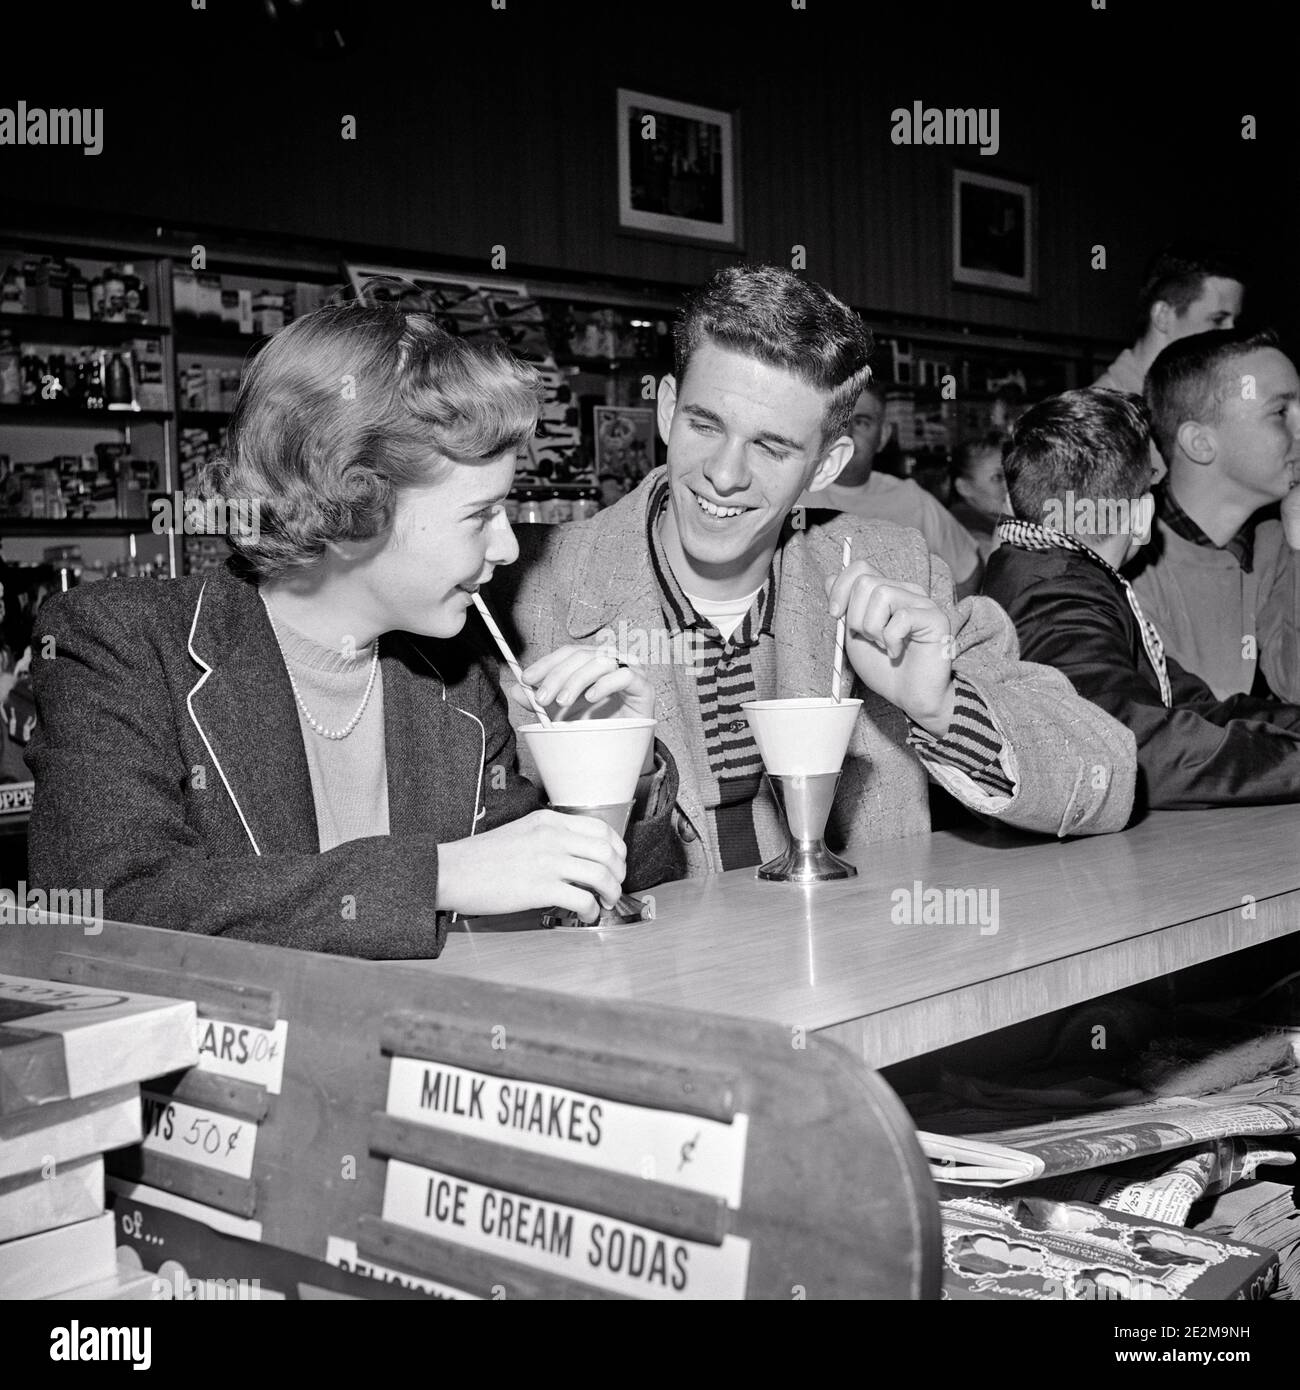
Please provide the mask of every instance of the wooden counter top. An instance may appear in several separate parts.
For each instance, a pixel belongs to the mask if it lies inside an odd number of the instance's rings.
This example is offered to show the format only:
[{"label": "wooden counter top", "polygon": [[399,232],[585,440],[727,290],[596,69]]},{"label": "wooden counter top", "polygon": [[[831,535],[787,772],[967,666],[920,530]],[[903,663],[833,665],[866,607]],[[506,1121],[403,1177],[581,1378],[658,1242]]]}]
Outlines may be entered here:
[{"label": "wooden counter top", "polygon": [[[1300,813],[1292,806],[1155,814],[1127,833],[1059,842],[1002,831],[946,832],[883,844],[854,880],[807,889],[762,883],[748,869],[656,888],[657,920],[603,935],[547,931],[515,919],[485,919],[453,929],[442,957],[427,968],[481,979],[606,998],[676,1005],[826,1031],[878,1067],[1300,930]],[[996,902],[997,927],[899,921],[918,881],[924,889],[982,889],[986,919]]]}]

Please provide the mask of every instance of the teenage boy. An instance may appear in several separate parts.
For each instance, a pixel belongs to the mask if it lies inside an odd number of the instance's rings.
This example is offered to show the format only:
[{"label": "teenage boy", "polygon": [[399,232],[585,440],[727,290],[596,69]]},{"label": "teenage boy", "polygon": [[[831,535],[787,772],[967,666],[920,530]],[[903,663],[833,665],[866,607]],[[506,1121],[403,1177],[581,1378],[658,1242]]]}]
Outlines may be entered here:
[{"label": "teenage boy", "polygon": [[1136,735],[1139,763],[1138,806],[1172,809],[1300,800],[1300,707],[1238,694],[1224,700],[1166,653],[1159,633],[1120,569],[1137,551],[1147,533],[1152,505],[1149,420],[1145,403],[1132,394],[1095,388],[1067,392],[1033,407],[1016,423],[1004,465],[1014,520],[1001,524],[1002,545],[991,555],[982,592],[1000,603],[1014,619],[1024,657],[1056,666],[1080,693],[1120,719]]},{"label": "teenage boy", "polygon": [[[1129,817],[1135,768],[1132,736],[1050,670],[1018,661],[1012,625],[997,606],[976,597],[955,605],[949,569],[913,530],[845,515],[809,524],[806,512],[790,516],[800,496],[831,483],[854,452],[848,421],[868,375],[869,333],[855,314],[825,290],[777,267],[737,267],[720,271],[688,305],[676,330],[676,371],[658,386],[658,424],[669,459],[628,496],[590,520],[520,534],[523,557],[514,579],[498,570],[495,601],[526,643],[524,674],[543,703],[569,707],[579,698],[570,675],[601,645],[612,668],[620,655],[641,657],[657,693],[658,738],[671,750],[681,779],[673,815],[682,876],[753,865],[778,852],[785,840],[742,705],[752,699],[829,694],[838,617],[847,618],[845,681],[863,701],[828,826],[830,847],[862,861],[874,843],[929,831],[927,773],[966,806],[1025,829],[1061,835],[1113,831]],[[842,566],[845,540],[852,542],[852,563]]]},{"label": "teenage boy", "polygon": [[1300,702],[1300,558],[1291,545],[1300,543],[1300,377],[1270,332],[1244,334],[1236,330],[1196,335],[1173,344],[1157,358],[1145,384],[1154,437],[1169,475],[1156,495],[1156,538],[1131,577],[1144,609],[1158,627],[1172,656],[1199,674],[1220,698],[1239,692]]},{"label": "teenage boy", "polygon": [[1148,264],[1138,299],[1138,335],[1132,346],[1124,350],[1093,385],[1141,394],[1146,376],[1154,360],[1168,344],[1190,335],[1233,328],[1241,312],[1244,290],[1242,272],[1230,256],[1216,248],[1184,242],[1163,247]]}]

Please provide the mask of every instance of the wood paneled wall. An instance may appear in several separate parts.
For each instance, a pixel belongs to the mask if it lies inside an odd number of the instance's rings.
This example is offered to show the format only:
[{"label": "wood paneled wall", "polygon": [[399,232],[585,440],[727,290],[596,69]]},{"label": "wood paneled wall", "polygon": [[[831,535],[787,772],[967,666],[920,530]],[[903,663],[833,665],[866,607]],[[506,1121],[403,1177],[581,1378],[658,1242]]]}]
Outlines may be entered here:
[{"label": "wood paneled wall", "polygon": [[[133,90],[105,99],[105,150],[97,159],[66,150],[3,150],[4,193],[28,204],[147,216],[166,226],[247,229],[399,249],[418,262],[465,256],[487,265],[492,246],[505,245],[510,264],[692,285],[731,255],[617,232],[614,91],[620,85],[740,111],[745,257],[788,263],[794,244],[806,247],[808,273],[857,305],[966,323],[1116,340],[1129,337],[1132,299],[1143,261],[1158,242],[1178,234],[1229,235],[1252,242],[1266,266],[1295,230],[1294,208],[1278,220],[1279,184],[1266,168],[1279,149],[1243,145],[1228,108],[1190,98],[1177,111],[1154,89],[1143,101],[1103,72],[1086,88],[1028,60],[953,51],[948,75],[898,49],[885,55],[847,43],[843,53],[775,50],[734,63],[684,45],[555,45],[528,62],[513,47],[434,54],[390,41],[330,65],[278,57],[263,67],[254,52],[195,52],[148,84],[148,100]],[[957,163],[1034,181],[1038,190],[1038,296],[1025,300],[954,288],[950,278],[951,169]],[[934,105],[997,105],[1002,149],[991,159],[973,150],[892,146],[889,111],[918,99]],[[1292,289],[1278,274],[1267,286],[1284,319],[1293,312]],[[1095,244],[1107,246],[1108,270],[1089,268]],[[357,140],[339,138],[344,114],[357,117]]]}]

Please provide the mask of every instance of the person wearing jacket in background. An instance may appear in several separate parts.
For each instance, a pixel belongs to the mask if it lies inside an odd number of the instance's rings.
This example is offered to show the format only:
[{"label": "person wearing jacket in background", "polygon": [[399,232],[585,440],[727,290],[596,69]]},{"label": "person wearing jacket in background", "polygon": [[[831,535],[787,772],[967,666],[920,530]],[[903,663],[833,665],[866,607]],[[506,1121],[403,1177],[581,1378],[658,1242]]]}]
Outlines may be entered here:
[{"label": "person wearing jacket in background", "polygon": [[1025,657],[1057,667],[1079,692],[1124,723],[1136,736],[1139,766],[1139,806],[1171,810],[1300,800],[1300,707],[1238,693],[1221,701],[1205,683],[1171,657],[1137,594],[1120,573],[1149,533],[1153,511],[1149,416],[1143,400],[1131,394],[1091,388],[1067,392],[1033,407],[1017,423],[1003,463],[1015,519],[1001,525],[1002,544],[991,556],[982,591],[1012,615]]}]

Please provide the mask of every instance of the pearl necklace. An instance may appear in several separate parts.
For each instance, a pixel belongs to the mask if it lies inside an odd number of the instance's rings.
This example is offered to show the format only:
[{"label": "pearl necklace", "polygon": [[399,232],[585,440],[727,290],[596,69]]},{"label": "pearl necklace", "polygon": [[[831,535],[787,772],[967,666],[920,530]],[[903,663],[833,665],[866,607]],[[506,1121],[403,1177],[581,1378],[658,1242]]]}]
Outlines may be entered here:
[{"label": "pearl necklace", "polygon": [[360,705],[348,723],[340,730],[331,730],[322,725],[305,706],[292,670],[284,653],[283,646],[269,604],[262,594],[263,603],[284,659],[286,671],[298,706],[313,732],[326,739],[336,741],[344,739],[353,731],[367,707],[377,675],[379,659],[378,640],[375,641],[375,651],[370,664],[368,680]]}]

